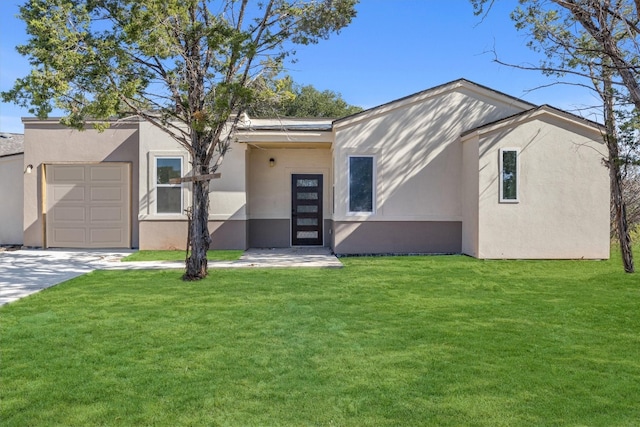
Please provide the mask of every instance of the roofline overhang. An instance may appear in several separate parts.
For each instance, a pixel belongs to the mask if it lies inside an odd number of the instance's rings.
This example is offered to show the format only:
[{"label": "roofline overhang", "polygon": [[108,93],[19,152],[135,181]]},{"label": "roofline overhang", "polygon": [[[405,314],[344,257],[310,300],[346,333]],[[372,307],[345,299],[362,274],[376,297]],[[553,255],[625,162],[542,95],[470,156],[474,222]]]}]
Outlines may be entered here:
[{"label": "roofline overhang", "polygon": [[542,116],[549,116],[563,121],[572,123],[593,133],[602,136],[605,131],[605,127],[601,124],[545,104],[541,106],[498,120],[464,132],[460,136],[461,142],[465,142],[476,137],[480,138],[486,135],[500,130],[501,129],[515,127],[525,122],[530,121]]},{"label": "roofline overhang", "polygon": [[[21,117],[21,121],[25,127],[28,125],[51,125],[53,124],[62,126],[70,129],[74,129],[64,125],[59,121],[63,118],[61,117],[50,117],[43,119],[36,117]],[[94,119],[85,121],[86,124],[105,123],[109,123],[110,125],[131,124],[139,123],[145,120],[135,116],[134,117],[120,118],[116,118],[104,120],[100,120]]]},{"label": "roofline overhang", "polygon": [[324,144],[331,145],[333,142],[333,132],[330,130],[255,130],[248,131],[244,130],[239,130],[233,135],[237,142],[242,143],[246,143],[254,145],[265,144],[272,144],[276,143],[281,145],[306,143],[311,144]]},{"label": "roofline overhang", "polygon": [[5,158],[15,156],[24,155],[24,151],[20,152],[6,154],[2,154],[1,153],[0,158]]},{"label": "roofline overhang", "polygon": [[459,89],[465,89],[479,94],[488,98],[503,102],[526,111],[536,106],[536,105],[523,100],[465,79],[458,79],[387,103],[366,110],[337,120],[333,121],[333,125],[334,129],[346,127],[389,113],[397,109],[402,108],[434,98]]}]

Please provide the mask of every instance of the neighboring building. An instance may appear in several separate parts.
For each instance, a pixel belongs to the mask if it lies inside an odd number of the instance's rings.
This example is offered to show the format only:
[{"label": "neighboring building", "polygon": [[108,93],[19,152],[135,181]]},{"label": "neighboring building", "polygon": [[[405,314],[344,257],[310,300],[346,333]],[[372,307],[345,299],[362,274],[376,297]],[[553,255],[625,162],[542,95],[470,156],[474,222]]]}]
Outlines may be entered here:
[{"label": "neighboring building", "polygon": [[[213,248],[281,247],[315,245],[329,246],[339,254],[407,253],[463,253],[482,258],[609,258],[609,187],[601,125],[548,106],[539,107],[465,80],[458,80],[334,121],[322,119],[249,119],[242,125],[220,170],[222,177],[211,181],[210,227]],[[33,174],[24,174],[24,244],[28,246],[61,247],[138,247],[142,249],[186,248],[187,220],[184,210],[190,203],[190,184],[170,184],[169,178],[190,175],[188,153],[160,130],[141,120],[116,122],[104,132],[69,130],[52,120],[25,119],[25,164],[35,166]]]},{"label": "neighboring building", "polygon": [[24,179],[23,175],[25,170],[24,162],[23,135],[12,133],[0,133],[0,245],[21,245],[23,241],[23,187]]}]

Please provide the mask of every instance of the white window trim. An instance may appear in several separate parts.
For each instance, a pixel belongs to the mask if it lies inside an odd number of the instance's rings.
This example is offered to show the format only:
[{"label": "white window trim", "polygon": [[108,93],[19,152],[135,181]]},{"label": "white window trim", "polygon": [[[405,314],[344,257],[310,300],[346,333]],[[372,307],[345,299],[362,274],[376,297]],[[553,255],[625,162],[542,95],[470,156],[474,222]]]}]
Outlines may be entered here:
[{"label": "white window trim", "polygon": [[[499,153],[499,168],[498,172],[499,190],[499,203],[519,203],[520,199],[519,197],[520,191],[520,148],[500,148]],[[503,198],[503,188],[504,184],[503,179],[503,152],[516,152],[516,195],[515,199],[507,199]]]},{"label": "white window trim", "polygon": [[[179,184],[158,184],[157,181],[158,159],[175,159],[180,160],[181,174],[184,177],[184,157],[177,155],[153,155],[153,174],[155,209],[154,214],[160,216],[169,216],[184,215],[184,207],[185,203],[184,198],[184,187],[183,183]],[[179,212],[173,212],[169,213],[165,212],[158,212],[158,188],[181,188],[181,193],[180,202],[181,204]]]},{"label": "white window trim", "polygon": [[[376,211],[377,183],[377,155],[367,155],[351,154],[347,156],[347,199],[346,210],[348,216],[354,216],[359,215],[368,216],[375,215]],[[372,158],[372,211],[350,211],[350,199],[351,198],[350,191],[350,158]]]}]

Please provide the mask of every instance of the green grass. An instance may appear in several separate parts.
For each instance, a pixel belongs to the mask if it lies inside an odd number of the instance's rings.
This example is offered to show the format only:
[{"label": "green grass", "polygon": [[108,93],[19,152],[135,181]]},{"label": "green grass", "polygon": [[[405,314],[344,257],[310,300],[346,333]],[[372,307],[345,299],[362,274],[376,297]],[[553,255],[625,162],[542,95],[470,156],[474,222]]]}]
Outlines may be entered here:
[{"label": "green grass", "polygon": [[3,426],[48,425],[83,426],[103,425],[116,426],[489,426],[636,426],[640,419],[640,276],[623,273],[617,257],[610,261],[481,261],[462,256],[343,259],[345,269],[245,269],[215,270],[202,282],[182,282],[177,271],[97,271],[0,308],[0,417]]},{"label": "green grass", "polygon": [[[179,250],[140,250],[122,259],[122,261],[185,261],[185,251]],[[242,250],[211,250],[207,252],[208,261],[231,261],[239,259],[243,252]]]}]

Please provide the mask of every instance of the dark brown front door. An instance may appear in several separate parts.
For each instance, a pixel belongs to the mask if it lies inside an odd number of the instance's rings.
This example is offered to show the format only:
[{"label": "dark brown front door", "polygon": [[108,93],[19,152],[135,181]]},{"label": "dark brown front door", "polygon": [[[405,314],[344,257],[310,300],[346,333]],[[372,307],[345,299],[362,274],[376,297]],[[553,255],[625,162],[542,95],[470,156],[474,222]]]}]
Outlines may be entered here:
[{"label": "dark brown front door", "polygon": [[323,245],[323,219],[322,214],[323,176],[316,174],[293,174],[292,179],[292,246]]}]

